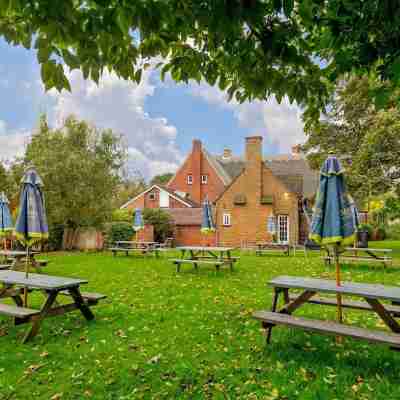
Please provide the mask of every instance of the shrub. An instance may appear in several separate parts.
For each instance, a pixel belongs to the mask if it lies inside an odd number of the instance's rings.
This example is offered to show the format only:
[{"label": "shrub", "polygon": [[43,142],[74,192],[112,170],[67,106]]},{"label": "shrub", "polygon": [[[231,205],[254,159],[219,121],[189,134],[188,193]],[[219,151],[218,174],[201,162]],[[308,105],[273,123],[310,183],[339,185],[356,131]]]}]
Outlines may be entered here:
[{"label": "shrub", "polygon": [[50,251],[54,251],[61,250],[62,248],[64,229],[64,225],[62,224],[53,224],[49,225],[49,237],[48,242],[47,244]]},{"label": "shrub", "polygon": [[127,241],[131,240],[135,233],[131,224],[127,222],[114,222],[109,224],[107,228],[106,235],[106,240],[109,245],[118,241]]},{"label": "shrub", "polygon": [[386,229],[384,225],[379,225],[373,229],[373,234],[372,232],[373,238],[373,240],[384,240],[386,237]]},{"label": "shrub", "polygon": [[367,231],[369,236],[370,237],[372,233],[373,228],[372,225],[365,223],[363,224],[361,224],[358,229],[360,231]]},{"label": "shrub", "polygon": [[132,216],[132,212],[126,209],[115,209],[112,213],[112,222],[131,222],[133,218]]},{"label": "shrub", "polygon": [[171,217],[168,213],[161,209],[145,209],[143,212],[143,217],[145,224],[153,225],[154,229],[154,240],[158,242],[163,242],[167,238],[172,236],[173,232],[173,225]]},{"label": "shrub", "polygon": [[398,222],[393,224],[392,224],[387,227],[387,238],[393,240],[400,240],[400,222]]}]

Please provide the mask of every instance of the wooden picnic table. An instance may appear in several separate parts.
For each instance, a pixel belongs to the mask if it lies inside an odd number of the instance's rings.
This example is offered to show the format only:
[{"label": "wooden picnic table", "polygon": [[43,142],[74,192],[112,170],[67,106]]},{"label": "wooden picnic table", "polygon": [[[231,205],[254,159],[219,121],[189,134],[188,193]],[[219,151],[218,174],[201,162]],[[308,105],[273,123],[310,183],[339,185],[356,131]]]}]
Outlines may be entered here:
[{"label": "wooden picnic table", "polygon": [[170,260],[177,266],[177,272],[179,272],[181,264],[192,264],[196,270],[198,270],[198,266],[202,264],[214,265],[217,271],[223,266],[229,266],[231,271],[233,271],[233,265],[240,258],[231,256],[231,252],[235,249],[232,247],[204,246],[180,246],[180,247],[175,248],[181,252],[181,258]]},{"label": "wooden picnic table", "polygon": [[[253,314],[254,318],[260,320],[266,332],[267,342],[270,343],[272,328],[276,325],[285,325],[315,332],[340,336],[348,336],[373,342],[389,344],[393,348],[400,350],[400,326],[396,318],[400,318],[400,287],[348,282],[344,282],[338,287],[335,281],[329,280],[288,276],[280,276],[271,280],[268,284],[274,288],[273,302],[271,311],[258,311]],[[362,328],[330,321],[302,318],[292,316],[293,312],[306,303],[329,306],[337,306],[336,298],[318,296],[319,293],[337,294],[360,297],[363,301],[343,300],[342,307],[376,313],[381,319],[391,332]],[[290,295],[289,290],[302,290],[302,294]],[[283,295],[283,306],[278,309],[279,296]],[[391,302],[391,304],[383,304],[382,300]]]},{"label": "wooden picnic table", "polygon": [[[4,260],[0,266],[0,270],[5,269],[15,269],[20,266],[25,265],[24,259],[25,259],[27,254],[26,251],[6,250],[0,250],[0,257],[4,259]],[[28,263],[34,267],[38,272],[40,267],[44,264],[38,261],[34,258],[41,252],[29,250],[29,258]]]},{"label": "wooden picnic table", "polygon": [[256,245],[256,255],[260,256],[261,255],[265,253],[276,252],[281,252],[289,257],[290,253],[290,245],[288,244],[269,242],[257,242]]},{"label": "wooden picnic table", "polygon": [[[379,262],[383,263],[384,267],[392,263],[393,259],[391,255],[392,253],[392,249],[382,249],[366,248],[350,247],[346,247],[339,255],[339,262]],[[334,260],[333,254],[331,254],[329,248],[325,248],[326,254],[324,258],[326,264],[331,264]]]},{"label": "wooden picnic table", "polygon": [[157,258],[159,255],[159,249],[158,247],[159,243],[152,241],[115,241],[116,246],[109,248],[112,252],[114,256],[119,252],[124,252],[128,257],[129,253],[133,253],[138,252],[142,254],[154,254]]},{"label": "wooden picnic table", "polygon": [[[0,298],[12,298],[16,306],[0,303],[0,314],[13,317],[16,325],[24,323],[31,323],[31,327],[27,332],[24,338],[24,343],[33,338],[39,331],[40,325],[44,318],[67,313],[79,309],[86,319],[91,320],[95,318],[89,306],[95,305],[106,296],[96,293],[82,293],[80,290],[80,285],[88,283],[88,280],[52,276],[41,274],[29,274],[27,278],[25,272],[9,271],[0,271],[0,282],[2,286],[0,289]],[[39,310],[23,307],[22,292],[24,287],[30,290],[38,290],[45,296],[45,301]],[[58,295],[68,296],[74,301],[67,304],[57,304]]]}]

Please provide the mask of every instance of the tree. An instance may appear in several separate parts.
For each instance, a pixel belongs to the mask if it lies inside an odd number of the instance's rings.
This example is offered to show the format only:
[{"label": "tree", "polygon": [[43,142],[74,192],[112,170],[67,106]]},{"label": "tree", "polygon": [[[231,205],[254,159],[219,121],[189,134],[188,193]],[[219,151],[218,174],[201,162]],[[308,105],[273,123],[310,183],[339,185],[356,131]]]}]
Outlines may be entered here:
[{"label": "tree", "polygon": [[11,193],[10,192],[10,183],[8,174],[6,169],[4,165],[0,162],[0,192],[5,192],[5,194],[9,197]]},{"label": "tree", "polygon": [[150,183],[150,185],[158,184],[159,185],[165,185],[171,180],[174,175],[173,173],[165,173],[163,174],[157,175],[153,177]]},{"label": "tree", "polygon": [[173,230],[173,226],[171,217],[168,213],[161,209],[143,209],[143,218],[146,225],[153,225],[154,229],[154,240],[157,242],[163,242],[167,238],[172,236]]},{"label": "tree", "polygon": [[346,177],[351,190],[357,198],[362,199],[381,194],[394,189],[400,190],[400,112],[398,108],[393,107],[383,110],[378,110],[370,100],[368,93],[375,88],[376,81],[365,78],[352,78],[338,88],[336,97],[329,112],[324,115],[319,121],[308,123],[307,128],[308,140],[303,148],[308,154],[308,158],[314,168],[319,168],[326,157],[331,151],[344,160],[347,171]]},{"label": "tree", "polygon": [[63,126],[58,129],[51,129],[47,124],[46,119],[42,116],[38,131],[33,135],[31,143],[27,147],[24,161],[25,165],[33,164],[37,169],[44,183],[44,191],[49,222],[53,224],[61,224],[74,228],[84,226],[99,226],[106,221],[111,220],[112,206],[112,200],[120,180],[119,174],[125,158],[125,150],[121,144],[120,138],[110,130],[99,130],[91,126],[84,121],[80,121],[72,117],[67,118]]},{"label": "tree", "polygon": [[120,184],[118,185],[113,202],[113,208],[119,208],[124,204],[144,191],[147,187],[143,177],[137,174],[135,176],[131,176],[123,178]]},{"label": "tree", "polygon": [[163,0],[122,1],[112,0],[18,1],[0,0],[0,35],[13,45],[31,46],[33,41],[41,67],[41,76],[46,88],[69,89],[62,62],[71,69],[80,69],[85,77],[97,81],[105,69],[113,71],[122,78],[140,82],[143,70],[150,66],[151,60],[158,60],[162,75],[169,72],[174,80],[182,82],[206,80],[210,85],[217,85],[239,101],[267,98],[274,93],[279,101],[284,96],[308,107],[308,114],[317,116],[319,111],[329,100],[330,84],[343,74],[350,73],[364,76],[375,71],[381,80],[389,84],[374,94],[377,100],[383,101],[400,80],[400,29],[400,9],[396,1],[358,0]]}]

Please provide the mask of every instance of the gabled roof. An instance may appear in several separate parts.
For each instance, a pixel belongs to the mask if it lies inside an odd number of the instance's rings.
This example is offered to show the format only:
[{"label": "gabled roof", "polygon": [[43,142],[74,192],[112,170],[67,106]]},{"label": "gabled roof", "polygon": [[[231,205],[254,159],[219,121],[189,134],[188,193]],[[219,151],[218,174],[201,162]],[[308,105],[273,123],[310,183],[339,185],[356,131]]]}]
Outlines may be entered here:
[{"label": "gabled roof", "polygon": [[[275,176],[285,183],[289,190],[305,197],[312,197],[316,192],[318,187],[319,177],[318,172],[311,169],[306,159],[300,155],[282,154],[284,155],[269,156],[265,157],[264,162],[266,166],[270,169]],[[211,156],[215,161],[226,173],[230,178],[229,184],[242,173],[245,167],[245,162],[243,158],[232,156],[228,158],[221,156]]]},{"label": "gabled roof", "polygon": [[175,193],[175,192],[163,186],[162,186],[155,184],[152,186],[138,194],[138,195],[131,199],[120,207],[121,209],[125,208],[130,204],[134,202],[135,200],[149,192],[155,188],[156,188],[161,191],[167,192],[171,197],[180,202],[188,207],[198,207],[197,203],[194,202],[188,199],[183,198]]}]

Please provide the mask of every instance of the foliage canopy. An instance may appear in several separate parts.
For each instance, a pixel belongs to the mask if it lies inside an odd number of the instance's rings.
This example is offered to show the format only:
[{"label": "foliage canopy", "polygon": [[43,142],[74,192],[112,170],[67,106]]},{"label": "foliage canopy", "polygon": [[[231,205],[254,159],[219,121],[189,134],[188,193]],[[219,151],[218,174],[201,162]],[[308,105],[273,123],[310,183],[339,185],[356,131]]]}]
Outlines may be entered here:
[{"label": "foliage canopy", "polygon": [[315,116],[328,101],[331,85],[342,74],[353,73],[360,76],[373,73],[388,84],[374,93],[381,103],[400,82],[400,10],[396,1],[384,0],[151,0],[132,1],[108,0],[70,0],[58,1],[44,0],[28,1],[0,0],[0,35],[13,45],[34,46],[41,69],[41,76],[46,88],[70,89],[62,64],[64,63],[71,69],[80,69],[85,77],[97,81],[105,68],[124,78],[140,82],[143,70],[157,59],[163,77],[168,71],[175,81],[204,80],[228,92],[229,97],[241,101],[266,98],[273,94],[280,100],[286,95],[291,100],[308,107],[308,113]]},{"label": "foliage canopy", "polygon": [[120,137],[116,135],[110,130],[98,130],[84,122],[69,116],[60,129],[50,129],[45,119],[41,119],[39,130],[33,136],[31,141],[27,147],[24,161],[26,165],[33,164],[37,169],[45,184],[46,207],[50,223],[63,224],[74,228],[81,226],[98,226],[107,220],[111,220],[112,206],[112,199],[120,179],[119,173],[125,158],[125,150],[120,141]]},{"label": "foliage canopy", "polygon": [[308,159],[315,168],[319,167],[331,151],[344,160],[347,173],[346,177],[351,190],[359,199],[382,194],[388,191],[396,190],[400,193],[400,113],[399,108],[393,107],[378,110],[370,100],[368,94],[375,87],[376,82],[366,78],[352,78],[340,87],[330,110],[319,121],[310,123],[307,127],[308,138],[304,148],[308,155]]}]

